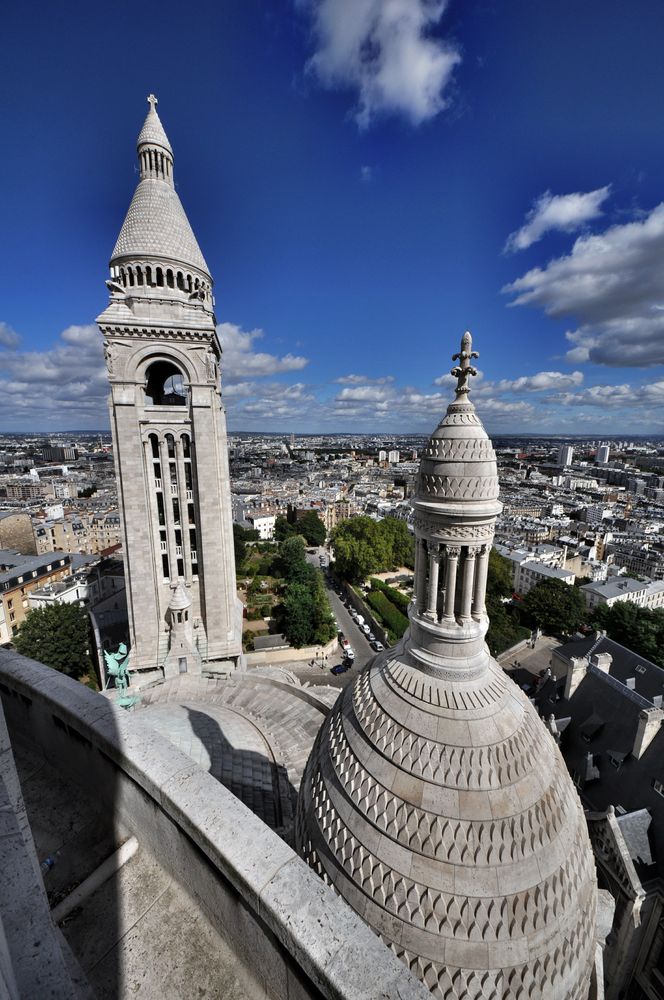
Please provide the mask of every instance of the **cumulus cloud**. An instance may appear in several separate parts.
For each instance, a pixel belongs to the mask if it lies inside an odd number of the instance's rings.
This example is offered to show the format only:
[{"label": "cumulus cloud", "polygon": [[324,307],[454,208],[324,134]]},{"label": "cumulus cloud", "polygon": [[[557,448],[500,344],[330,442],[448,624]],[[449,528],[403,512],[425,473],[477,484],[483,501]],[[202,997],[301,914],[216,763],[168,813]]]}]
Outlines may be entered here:
[{"label": "cumulus cloud", "polygon": [[375,378],[371,378],[367,376],[354,374],[349,374],[335,378],[334,382],[345,385],[380,385],[394,382],[394,376],[384,376]]},{"label": "cumulus cloud", "polygon": [[336,402],[355,401],[380,401],[385,399],[392,394],[391,390],[377,386],[365,385],[363,386],[349,387],[343,388],[336,398]]},{"label": "cumulus cloud", "polygon": [[531,376],[522,376],[512,380],[504,379],[496,382],[486,383],[481,387],[483,391],[503,393],[539,392],[549,390],[565,390],[582,384],[584,377],[582,372],[576,371],[569,373],[564,373],[557,371],[543,371]]},{"label": "cumulus cloud", "polygon": [[10,326],[7,323],[0,321],[0,346],[10,348],[18,347],[21,339],[18,333]]},{"label": "cumulus cloud", "polygon": [[644,217],[628,223],[611,226],[600,234],[578,238],[569,254],[554,259],[545,267],[532,269],[503,289],[505,293],[513,295],[512,306],[537,306],[553,317],[572,316],[580,324],[566,335],[572,346],[566,358],[572,365],[588,361],[604,365],[646,367],[664,363],[664,202]]},{"label": "cumulus cloud", "polygon": [[505,253],[526,249],[539,240],[548,232],[554,230],[565,232],[572,232],[580,228],[587,222],[602,215],[601,206],[610,194],[610,184],[593,191],[585,193],[578,192],[564,195],[554,195],[548,190],[537,199],[528,213],[524,225],[508,237],[505,247]]},{"label": "cumulus cloud", "polygon": [[444,93],[450,82],[455,67],[462,59],[455,44],[431,36],[431,32],[440,22],[447,5],[447,0],[296,0],[299,6],[310,13],[316,49],[307,66],[325,88],[350,89],[357,93],[357,104],[353,112],[360,128],[366,128],[377,115],[396,114],[417,125],[437,115],[448,103]]},{"label": "cumulus cloud", "polygon": [[108,423],[106,404],[109,389],[102,349],[102,338],[95,325],[69,326],[63,331],[54,347],[41,351],[4,350],[0,356],[0,421],[7,426],[23,426],[36,429],[102,427]]},{"label": "cumulus cloud", "polygon": [[613,408],[638,405],[651,407],[656,406],[664,406],[664,379],[637,387],[626,383],[617,385],[599,385],[588,387],[577,393],[564,393],[551,397],[546,401],[564,406],[588,406],[606,408]]},{"label": "cumulus cloud", "polygon": [[217,331],[223,350],[222,368],[225,382],[232,382],[247,377],[259,377],[284,372],[300,370],[308,364],[307,358],[289,353],[280,357],[268,353],[256,351],[254,347],[255,342],[264,336],[263,330],[244,331],[236,324],[225,322],[217,325]]}]

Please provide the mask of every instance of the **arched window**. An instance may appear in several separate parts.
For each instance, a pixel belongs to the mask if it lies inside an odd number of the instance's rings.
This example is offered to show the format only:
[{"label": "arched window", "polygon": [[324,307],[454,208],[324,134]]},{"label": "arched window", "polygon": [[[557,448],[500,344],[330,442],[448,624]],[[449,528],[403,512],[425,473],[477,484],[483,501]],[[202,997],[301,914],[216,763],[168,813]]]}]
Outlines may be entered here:
[{"label": "arched window", "polygon": [[126,274],[124,268],[120,268],[120,274],[121,282],[124,287],[126,287]]},{"label": "arched window", "polygon": [[158,267],[156,270],[156,284],[161,287],[164,285],[164,281],[162,268]]},{"label": "arched window", "polygon": [[192,278],[190,274],[187,274],[187,289],[190,293],[192,290]]},{"label": "arched window", "polygon": [[153,459],[159,459],[159,443],[157,434],[150,434],[148,439],[151,447],[152,455]]},{"label": "arched window", "polygon": [[145,272],[145,281],[146,285],[152,285],[152,268],[148,265]]},{"label": "arched window", "polygon": [[196,290],[198,290],[200,285],[200,282],[198,278],[196,278],[194,284],[195,291]]},{"label": "arched window", "polygon": [[133,268],[129,267],[128,270],[129,285],[132,287],[134,286],[134,275]]},{"label": "arched window", "polygon": [[166,283],[169,288],[174,288],[174,280],[173,271],[169,268],[166,273]]},{"label": "arched window", "polygon": [[178,290],[184,290],[184,281],[182,272],[178,271],[176,281]]},{"label": "arched window", "polygon": [[139,286],[143,286],[143,274],[141,266],[137,266],[136,271],[136,279]]},{"label": "arched window", "polygon": [[169,360],[161,359],[152,363],[146,371],[147,379],[145,390],[147,403],[154,405],[186,405],[187,399],[187,391],[182,373],[178,367]]}]

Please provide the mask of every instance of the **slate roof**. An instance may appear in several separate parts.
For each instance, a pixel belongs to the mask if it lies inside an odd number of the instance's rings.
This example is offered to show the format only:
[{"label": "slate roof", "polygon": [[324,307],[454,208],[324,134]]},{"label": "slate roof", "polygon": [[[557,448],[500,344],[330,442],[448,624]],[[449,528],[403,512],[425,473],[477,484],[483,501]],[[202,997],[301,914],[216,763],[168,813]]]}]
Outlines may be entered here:
[{"label": "slate roof", "polygon": [[[615,806],[622,832],[641,880],[664,875],[664,797],[655,790],[655,781],[664,786],[664,725],[638,761],[632,754],[640,711],[652,705],[651,694],[664,692],[664,670],[610,639],[593,637],[586,640],[567,643],[558,652],[580,657],[595,652],[609,652],[613,657],[610,675],[591,665],[570,699],[557,701],[554,712],[557,719],[571,719],[561,736],[560,747],[569,770],[576,783],[585,808],[602,813],[611,805]],[[592,754],[592,762],[598,777],[586,781],[588,754]],[[636,691],[629,689],[623,681],[636,675]],[[646,666],[645,674],[633,672],[636,664]]]},{"label": "slate roof", "polygon": [[651,702],[657,695],[664,696],[664,670],[641,655],[604,636],[598,638],[595,634],[591,637],[566,643],[555,650],[556,654],[568,660],[572,657],[582,657],[596,653],[609,653],[612,658],[610,675],[624,684],[633,677],[635,683],[634,690]]}]

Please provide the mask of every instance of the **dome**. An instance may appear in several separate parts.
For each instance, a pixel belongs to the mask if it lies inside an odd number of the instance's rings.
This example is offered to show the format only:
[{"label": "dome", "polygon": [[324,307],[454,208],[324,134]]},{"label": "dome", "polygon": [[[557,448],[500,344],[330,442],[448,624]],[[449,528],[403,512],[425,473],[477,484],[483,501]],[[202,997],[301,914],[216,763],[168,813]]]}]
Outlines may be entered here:
[{"label": "dome", "polygon": [[594,961],[597,892],[594,862],[582,807],[556,743],[527,698],[491,657],[484,638],[488,624],[484,602],[490,550],[499,503],[495,454],[467,393],[472,357],[470,334],[465,334],[454,375],[458,378],[456,397],[423,452],[417,493],[413,501],[416,542],[414,597],[409,610],[410,626],[397,647],[380,652],[339,697],[319,733],[304,774],[299,795],[296,829],[297,849],[322,878],[336,889],[439,999],[448,1000],[587,1000]]}]

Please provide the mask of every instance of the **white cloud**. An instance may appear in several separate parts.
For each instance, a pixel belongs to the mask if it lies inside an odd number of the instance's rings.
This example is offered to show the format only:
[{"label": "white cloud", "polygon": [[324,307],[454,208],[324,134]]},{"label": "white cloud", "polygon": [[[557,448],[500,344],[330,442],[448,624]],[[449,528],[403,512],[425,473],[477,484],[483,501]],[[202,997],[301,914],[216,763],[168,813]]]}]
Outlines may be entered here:
[{"label": "white cloud", "polygon": [[349,401],[353,402],[362,401],[382,401],[392,395],[393,390],[376,386],[365,385],[361,386],[343,388],[336,398],[336,402],[342,402]]},{"label": "white cloud", "polygon": [[373,178],[373,171],[371,166],[367,165],[361,165],[360,172],[361,178],[364,183],[370,183]]},{"label": "white cloud", "polygon": [[63,331],[54,347],[41,351],[5,350],[0,356],[0,421],[7,426],[23,425],[27,428],[46,429],[50,427],[93,428],[105,426],[108,422],[106,403],[109,390],[102,346],[102,337],[95,325],[71,326]]},{"label": "white cloud", "polygon": [[0,321],[0,346],[4,347],[13,348],[18,346],[21,339],[18,333],[10,326],[7,323]]},{"label": "white cloud", "polygon": [[505,246],[505,252],[514,252],[525,249],[541,239],[548,232],[553,230],[572,232],[578,229],[586,223],[602,214],[601,207],[610,193],[610,184],[587,193],[578,192],[565,195],[553,195],[548,191],[541,195],[535,202],[527,215],[525,224],[518,230],[509,235]]},{"label": "white cloud", "polygon": [[217,330],[223,350],[222,369],[224,381],[230,382],[246,377],[259,377],[283,372],[300,370],[308,364],[308,358],[293,355],[289,353],[281,357],[254,350],[254,342],[264,336],[263,330],[244,331],[236,324],[226,322],[218,325]]},{"label": "white cloud", "polygon": [[635,366],[646,367],[664,363],[664,202],[642,218],[625,224],[611,226],[600,234],[578,238],[569,254],[556,258],[543,268],[534,268],[504,288],[504,292],[516,296],[510,304],[514,306],[530,305],[540,307],[551,317],[572,316],[580,323],[577,329],[569,331],[566,336],[573,345],[566,358],[573,365],[587,361],[617,367]]},{"label": "white cloud", "polygon": [[438,114],[449,103],[443,96],[455,67],[461,60],[460,52],[453,44],[431,36],[431,30],[439,24],[447,5],[447,0],[295,0],[311,15],[317,48],[307,66],[324,87],[356,90],[358,100],[354,116],[360,127],[366,128],[378,114],[399,114],[416,126]]},{"label": "white cloud", "polygon": [[642,407],[664,406],[664,379],[656,382],[637,387],[626,383],[617,385],[599,385],[588,387],[579,392],[573,393],[566,392],[549,398],[548,402],[566,406],[591,406],[605,408],[630,407],[636,411],[635,403]]},{"label": "white cloud", "polygon": [[351,374],[338,377],[333,382],[346,385],[380,385],[394,382],[394,376],[387,376],[372,378],[363,375]]},{"label": "white cloud", "polygon": [[582,372],[576,371],[569,373],[564,373],[556,371],[543,371],[531,376],[522,376],[512,380],[503,379],[496,382],[488,382],[479,388],[487,392],[509,393],[538,392],[548,390],[565,390],[582,384],[584,377]]}]

